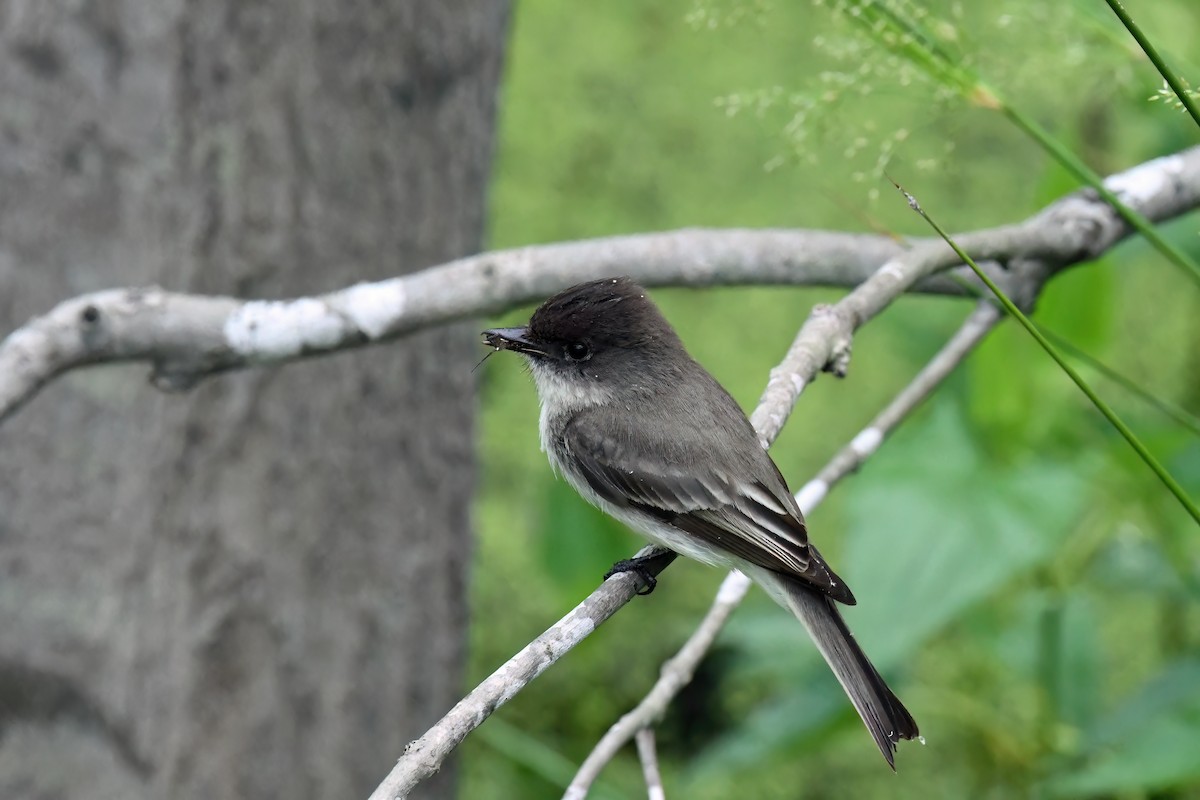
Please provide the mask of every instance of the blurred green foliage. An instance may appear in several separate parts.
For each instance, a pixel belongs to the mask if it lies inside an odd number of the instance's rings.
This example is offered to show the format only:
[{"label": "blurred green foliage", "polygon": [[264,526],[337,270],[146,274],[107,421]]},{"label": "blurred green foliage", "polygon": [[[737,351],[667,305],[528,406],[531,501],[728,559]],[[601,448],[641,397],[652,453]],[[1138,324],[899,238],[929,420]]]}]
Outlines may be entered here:
[{"label": "blurred green foliage", "polygon": [[[659,731],[669,797],[1200,797],[1200,535],[1183,511],[1023,331],[1007,324],[996,332],[930,403],[810,517],[812,535],[860,597],[848,620],[921,724],[929,745],[902,745],[896,776],[889,772],[798,625],[755,590]],[[953,232],[1016,221],[1075,185],[999,115],[955,98],[855,32],[833,2],[570,3],[560,0],[517,2],[502,103],[489,244],[490,248],[696,225],[819,227],[927,236],[928,231],[879,175],[886,168]],[[538,448],[536,394],[518,360],[499,356],[480,369],[483,471],[473,583],[472,685],[578,602],[639,541],[556,482]],[[1196,142],[1198,132],[1184,113],[1148,100],[1162,83],[1102,2],[904,3],[965,63],[1054,132],[1102,174]],[[708,605],[721,575],[681,561],[666,573],[656,593],[632,604],[485,724],[462,748],[466,799],[552,798],[607,727],[642,696]],[[1193,284],[1137,241],[1096,263],[1067,272],[1049,285],[1034,318],[1156,395],[1200,413],[1200,300]],[[914,297],[901,300],[859,334],[848,379],[823,378],[807,390],[772,454],[795,489],[909,380],[968,311],[963,301]],[[812,305],[839,296],[826,289],[738,288],[654,292],[694,354],[749,408]],[[1084,366],[1080,368],[1194,497],[1200,493],[1200,440]],[[1168,59],[1197,84],[1193,45],[1200,35],[1200,8],[1191,0],[1160,0],[1130,10]],[[607,769],[595,797],[645,797],[632,748]],[[1200,248],[1195,217],[1165,226],[1171,240],[1196,258]],[[518,309],[497,322],[520,322],[530,309]]]}]

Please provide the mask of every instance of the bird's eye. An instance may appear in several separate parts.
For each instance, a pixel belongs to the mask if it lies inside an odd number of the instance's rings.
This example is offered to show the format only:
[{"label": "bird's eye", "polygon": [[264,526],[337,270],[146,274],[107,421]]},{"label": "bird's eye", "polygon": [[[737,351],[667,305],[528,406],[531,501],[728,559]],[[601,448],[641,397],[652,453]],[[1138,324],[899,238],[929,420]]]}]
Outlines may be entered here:
[{"label": "bird's eye", "polygon": [[565,346],[565,355],[571,360],[576,361],[583,361],[589,358],[592,353],[590,347],[586,344],[582,342],[573,342]]}]

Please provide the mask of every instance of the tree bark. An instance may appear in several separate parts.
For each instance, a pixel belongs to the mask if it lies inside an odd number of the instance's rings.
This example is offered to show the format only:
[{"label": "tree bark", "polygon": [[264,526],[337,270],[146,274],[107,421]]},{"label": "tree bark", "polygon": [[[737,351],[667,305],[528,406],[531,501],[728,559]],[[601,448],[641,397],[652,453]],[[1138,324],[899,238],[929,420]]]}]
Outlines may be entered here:
[{"label": "tree bark", "polygon": [[[187,798],[366,797],[404,747],[460,696],[466,618],[476,326],[459,324],[426,331],[389,346],[210,380],[188,395],[162,395],[144,384],[144,366],[110,367],[66,375],[0,430],[0,797]],[[173,290],[284,298],[381,278],[475,252],[480,244],[507,4],[485,0],[259,0],[38,2],[0,3],[0,310],[0,329],[8,330],[73,294],[112,286],[157,283]],[[451,769],[424,788],[425,796],[449,797]]]}]

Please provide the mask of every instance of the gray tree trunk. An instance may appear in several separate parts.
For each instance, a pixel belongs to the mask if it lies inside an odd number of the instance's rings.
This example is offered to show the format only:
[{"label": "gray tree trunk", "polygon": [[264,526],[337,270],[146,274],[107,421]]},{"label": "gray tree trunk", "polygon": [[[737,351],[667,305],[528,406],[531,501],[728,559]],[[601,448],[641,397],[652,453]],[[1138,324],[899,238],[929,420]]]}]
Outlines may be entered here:
[{"label": "gray tree trunk", "polygon": [[[144,366],[99,368],[61,378],[0,430],[0,798],[353,798],[367,795],[405,746],[460,695],[465,627],[476,327],[460,324],[366,351],[210,380],[187,396],[164,396],[146,385]],[[405,272],[479,249],[507,4],[488,0],[203,0],[13,0],[0,5],[0,333],[71,295],[110,286],[155,283],[174,289],[252,297],[295,296]],[[452,775],[430,787],[429,796],[450,796]]]}]

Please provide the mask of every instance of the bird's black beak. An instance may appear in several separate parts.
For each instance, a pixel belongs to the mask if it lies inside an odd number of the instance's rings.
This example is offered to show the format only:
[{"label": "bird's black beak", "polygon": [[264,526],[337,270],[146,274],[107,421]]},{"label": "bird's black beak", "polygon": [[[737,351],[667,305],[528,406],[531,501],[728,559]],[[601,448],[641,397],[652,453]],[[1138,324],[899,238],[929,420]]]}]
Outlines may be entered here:
[{"label": "bird's black beak", "polygon": [[524,327],[512,328],[492,329],[482,332],[484,343],[498,350],[507,350],[519,353],[541,356],[547,355],[546,351],[531,339],[528,328]]}]

